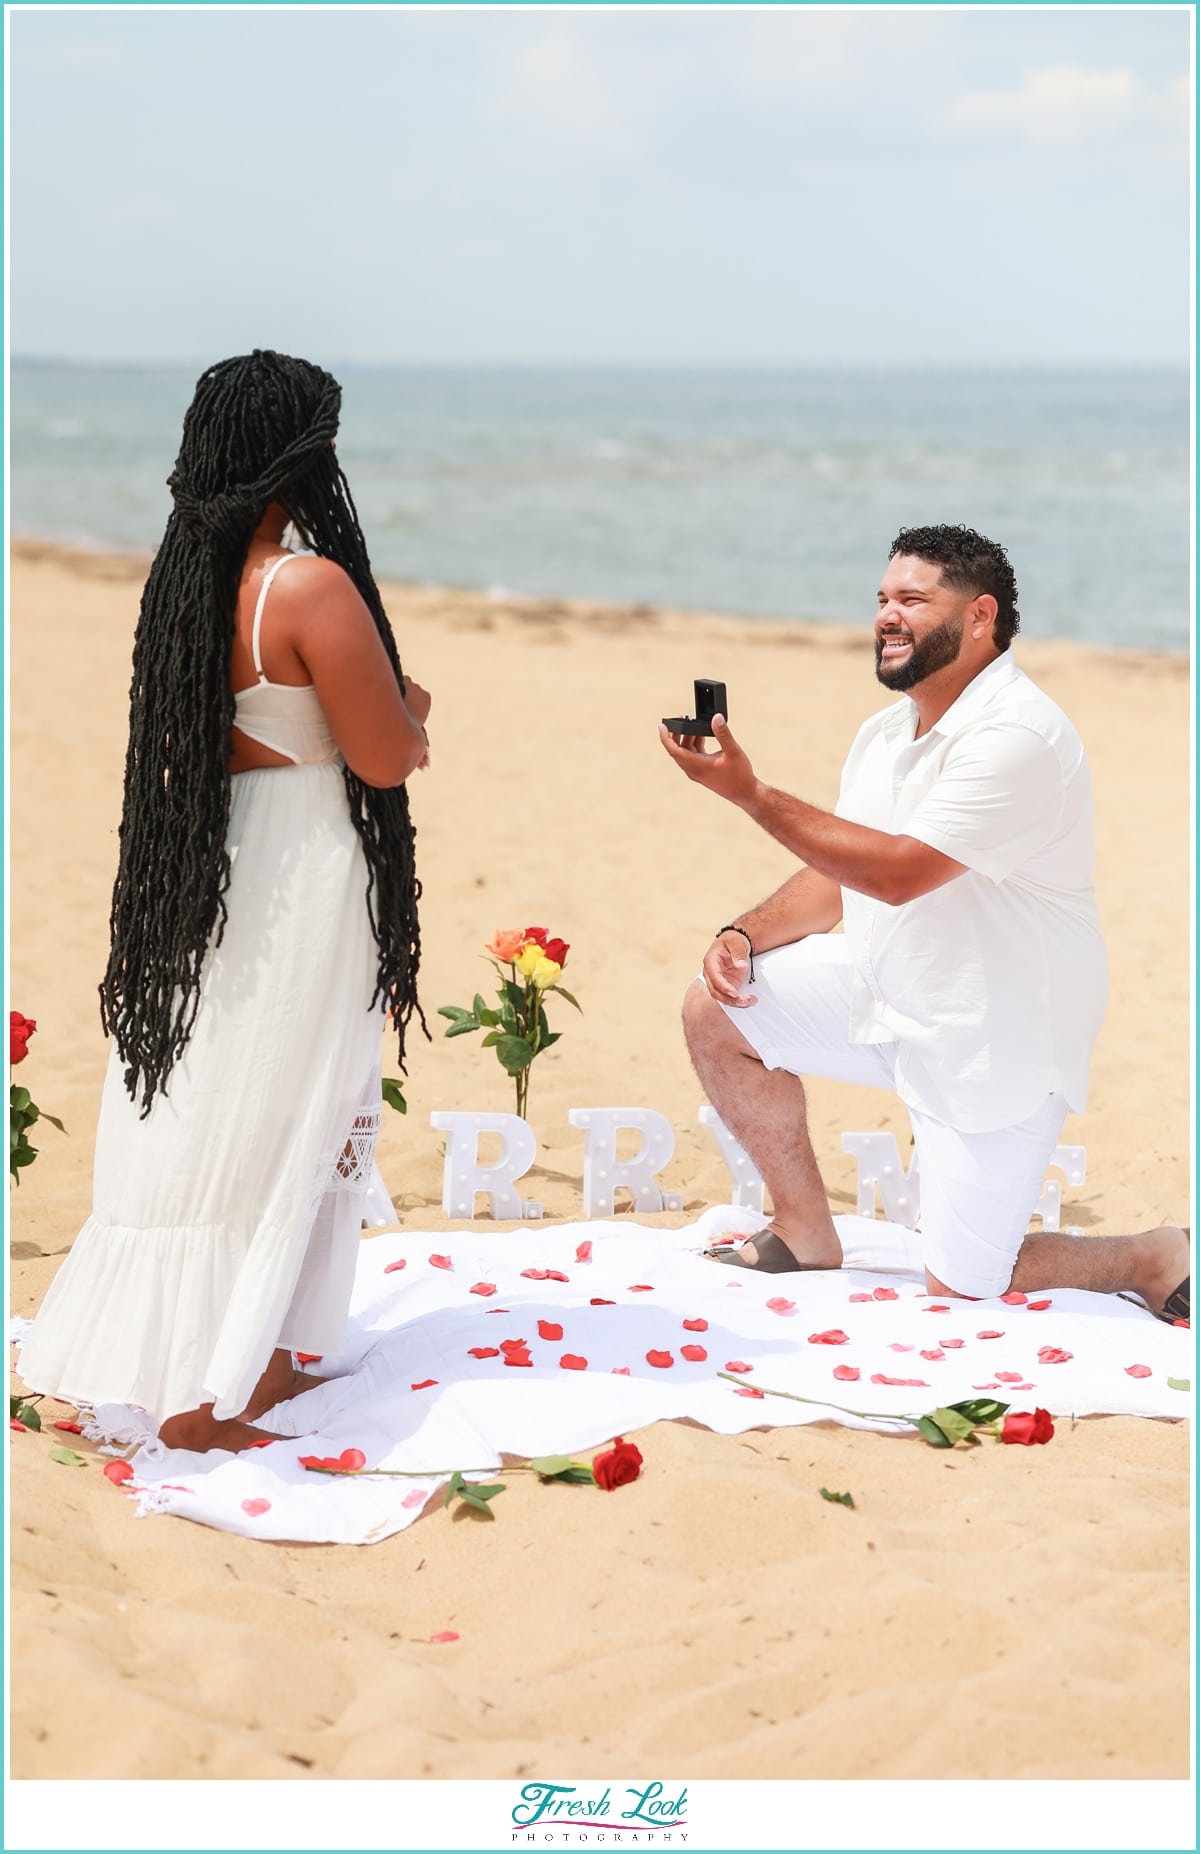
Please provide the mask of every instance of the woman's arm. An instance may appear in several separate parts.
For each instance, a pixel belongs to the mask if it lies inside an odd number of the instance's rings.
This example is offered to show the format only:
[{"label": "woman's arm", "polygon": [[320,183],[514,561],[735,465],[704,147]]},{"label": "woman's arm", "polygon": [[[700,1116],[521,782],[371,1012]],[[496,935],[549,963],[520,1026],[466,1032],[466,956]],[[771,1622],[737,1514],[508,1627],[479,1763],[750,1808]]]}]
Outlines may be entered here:
[{"label": "woman's arm", "polygon": [[323,558],[306,558],[277,578],[272,589],[274,647],[291,649],[314,686],[340,752],[351,770],[369,786],[384,788],[401,785],[425,757],[428,744],[423,726],[431,705],[428,694],[410,679],[405,700],[371,613],[345,570]]}]

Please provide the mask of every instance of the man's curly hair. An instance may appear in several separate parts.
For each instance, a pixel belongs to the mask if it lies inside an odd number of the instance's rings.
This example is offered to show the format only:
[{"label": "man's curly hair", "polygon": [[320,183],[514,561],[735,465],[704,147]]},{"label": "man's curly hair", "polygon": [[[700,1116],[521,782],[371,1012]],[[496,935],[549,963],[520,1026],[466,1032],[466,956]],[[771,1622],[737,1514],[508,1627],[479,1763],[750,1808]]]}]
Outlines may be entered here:
[{"label": "man's curly hair", "polygon": [[1006,651],[1020,626],[1015,577],[1004,547],[961,524],[941,524],[901,530],[893,542],[888,557],[913,556],[940,567],[942,584],[976,597],[987,594],[995,598],[998,606],[993,635],[997,650]]}]

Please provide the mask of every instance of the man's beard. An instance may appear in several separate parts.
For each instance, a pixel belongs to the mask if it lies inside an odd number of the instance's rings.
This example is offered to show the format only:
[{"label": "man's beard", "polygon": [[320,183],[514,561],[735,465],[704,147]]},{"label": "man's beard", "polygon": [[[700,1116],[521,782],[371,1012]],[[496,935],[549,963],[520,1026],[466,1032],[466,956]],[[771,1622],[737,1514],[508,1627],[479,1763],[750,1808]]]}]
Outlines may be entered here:
[{"label": "man's beard", "polygon": [[919,641],[912,638],[909,655],[894,664],[884,662],[883,647],[886,637],[877,637],[875,644],[877,678],[888,690],[906,693],[932,674],[957,660],[960,650],[963,631],[962,617],[943,621]]}]

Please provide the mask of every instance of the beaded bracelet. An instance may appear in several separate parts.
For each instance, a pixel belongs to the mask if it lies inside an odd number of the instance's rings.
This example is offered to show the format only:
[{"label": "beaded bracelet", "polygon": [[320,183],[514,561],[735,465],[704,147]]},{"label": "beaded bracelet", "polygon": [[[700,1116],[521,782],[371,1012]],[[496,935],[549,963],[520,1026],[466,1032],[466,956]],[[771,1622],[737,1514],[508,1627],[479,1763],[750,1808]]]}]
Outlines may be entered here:
[{"label": "beaded bracelet", "polygon": [[751,937],[745,928],[730,923],[719,929],[715,938],[727,931],[736,931],[746,939],[749,950],[750,959],[749,970],[749,978],[752,983],[755,977],[754,968],[754,949]]}]

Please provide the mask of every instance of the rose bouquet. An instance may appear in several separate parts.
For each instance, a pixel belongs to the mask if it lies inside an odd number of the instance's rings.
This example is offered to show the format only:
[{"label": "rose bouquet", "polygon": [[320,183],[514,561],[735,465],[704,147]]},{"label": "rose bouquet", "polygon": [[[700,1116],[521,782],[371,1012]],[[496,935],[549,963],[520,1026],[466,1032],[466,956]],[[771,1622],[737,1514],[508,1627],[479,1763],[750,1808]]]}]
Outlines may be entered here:
[{"label": "rose bouquet", "polygon": [[[39,1120],[47,1121],[61,1131],[66,1130],[61,1121],[54,1116],[39,1109],[27,1088],[14,1083],[10,1087],[10,1174],[19,1186],[21,1169],[33,1163],[38,1151],[28,1140],[28,1129]],[[37,1023],[16,1011],[10,1011],[10,1067],[14,1067],[27,1056],[30,1037],[36,1032]]]},{"label": "rose bouquet", "polygon": [[558,1040],[561,1033],[550,1031],[545,1009],[545,995],[553,990],[580,1011],[577,999],[559,982],[570,946],[560,938],[550,937],[543,927],[528,927],[523,930],[498,929],[485,949],[499,977],[499,1009],[488,1008],[482,994],[476,993],[470,1010],[455,1006],[439,1007],[439,1014],[450,1020],[445,1036],[452,1037],[485,1029],[482,1047],[493,1047],[502,1066],[515,1082],[517,1114],[526,1118],[530,1068],[535,1057]]}]

